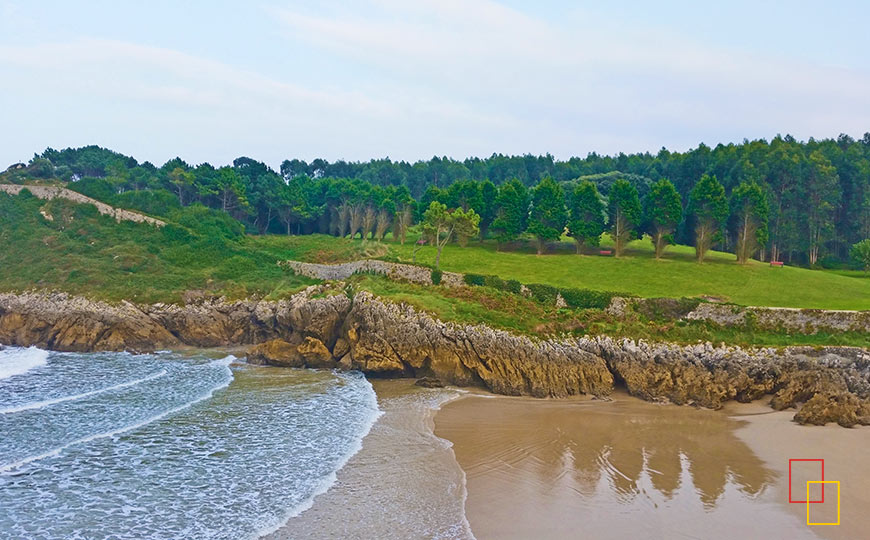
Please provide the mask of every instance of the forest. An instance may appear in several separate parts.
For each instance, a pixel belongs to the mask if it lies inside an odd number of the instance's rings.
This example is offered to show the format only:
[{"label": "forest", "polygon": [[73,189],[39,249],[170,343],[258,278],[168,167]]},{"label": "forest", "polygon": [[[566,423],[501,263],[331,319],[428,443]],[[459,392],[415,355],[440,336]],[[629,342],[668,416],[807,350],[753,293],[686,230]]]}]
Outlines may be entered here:
[{"label": "forest", "polygon": [[870,132],[858,141],[844,134],[835,139],[799,141],[790,136],[709,147],[703,144],[684,153],[667,151],[609,156],[595,154],[559,161],[549,155],[493,156],[460,161],[442,156],[413,163],[383,159],[359,162],[287,159],[276,169],[244,156],[226,166],[190,165],[178,157],[158,166],[96,146],[43,151],[25,164],[9,167],[0,180],[15,183],[61,180],[70,188],[105,202],[159,216],[195,204],[225,212],[243,224],[249,233],[322,234],[380,239],[388,235],[403,243],[409,227],[422,222],[424,235],[433,244],[454,240],[462,245],[474,237],[495,239],[502,247],[525,238],[534,240],[540,253],[565,233],[576,241],[578,253],[594,249],[603,231],[613,238],[615,255],[620,256],[627,242],[647,233],[659,257],[671,242],[694,245],[699,262],[710,248],[733,252],[741,263],[753,258],[811,266],[838,266],[858,258],[870,245]]}]

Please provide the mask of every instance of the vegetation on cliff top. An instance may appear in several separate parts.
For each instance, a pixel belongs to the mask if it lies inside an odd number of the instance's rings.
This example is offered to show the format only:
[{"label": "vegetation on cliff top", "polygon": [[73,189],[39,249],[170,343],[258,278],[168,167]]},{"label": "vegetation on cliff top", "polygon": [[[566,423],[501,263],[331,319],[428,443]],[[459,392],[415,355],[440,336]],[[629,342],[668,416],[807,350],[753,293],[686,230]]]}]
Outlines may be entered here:
[{"label": "vegetation on cliff top", "polygon": [[37,288],[59,290],[100,299],[142,302],[178,302],[186,291],[200,289],[234,298],[256,295],[278,297],[298,290],[314,281],[288,274],[277,267],[276,261],[295,254],[286,249],[276,250],[269,238],[253,238],[245,236],[240,225],[224,214],[201,207],[179,209],[171,215],[171,223],[161,228],[124,221],[118,223],[110,217],[100,215],[93,205],[76,204],[60,199],[49,201],[39,200],[26,191],[16,196],[0,195],[0,290],[9,291]]}]

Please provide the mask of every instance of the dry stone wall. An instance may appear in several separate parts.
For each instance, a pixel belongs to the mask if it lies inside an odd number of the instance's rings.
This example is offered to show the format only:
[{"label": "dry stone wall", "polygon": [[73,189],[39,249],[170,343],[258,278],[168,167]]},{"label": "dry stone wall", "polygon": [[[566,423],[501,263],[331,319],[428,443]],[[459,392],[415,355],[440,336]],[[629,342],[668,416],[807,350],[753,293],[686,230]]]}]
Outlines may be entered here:
[{"label": "dry stone wall", "polygon": [[132,211],[115,208],[109,205],[66,188],[55,186],[22,185],[10,184],[0,184],[0,191],[13,195],[19,194],[21,190],[26,189],[38,198],[48,200],[59,198],[63,198],[77,203],[94,205],[101,214],[110,216],[119,221],[125,220],[141,223],[147,223],[158,226],[163,226],[166,222]]},{"label": "dry stone wall", "polygon": [[[368,272],[383,275],[392,279],[398,279],[431,286],[431,269],[419,266],[376,260],[360,260],[338,264],[326,264],[308,263],[296,261],[282,261],[281,265],[292,270],[297,274],[307,277],[324,280],[344,280],[355,274]],[[451,287],[464,286],[463,274],[448,272],[442,272],[441,284]]]}]

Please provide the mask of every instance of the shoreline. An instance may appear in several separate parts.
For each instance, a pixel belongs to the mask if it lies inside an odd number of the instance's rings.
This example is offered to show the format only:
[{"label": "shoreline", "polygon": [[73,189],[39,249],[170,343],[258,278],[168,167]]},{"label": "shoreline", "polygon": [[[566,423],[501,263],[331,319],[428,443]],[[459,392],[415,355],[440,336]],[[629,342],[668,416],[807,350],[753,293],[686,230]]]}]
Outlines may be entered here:
[{"label": "shoreline", "polygon": [[259,537],[265,540],[282,540],[296,538],[408,538],[457,538],[474,539],[464,513],[466,494],[464,473],[456,461],[450,443],[436,437],[433,432],[435,416],[440,406],[463,397],[463,391],[452,388],[426,389],[416,386],[411,379],[371,379],[382,413],[362,441],[362,446],[336,474],[336,480],[327,491],[315,497],[311,506],[290,519],[275,531]]}]

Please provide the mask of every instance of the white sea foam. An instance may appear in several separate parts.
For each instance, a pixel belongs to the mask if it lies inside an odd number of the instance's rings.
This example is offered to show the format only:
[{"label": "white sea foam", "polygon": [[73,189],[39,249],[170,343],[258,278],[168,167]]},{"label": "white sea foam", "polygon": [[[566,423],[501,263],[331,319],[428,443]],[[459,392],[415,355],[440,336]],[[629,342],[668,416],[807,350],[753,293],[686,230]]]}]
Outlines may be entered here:
[{"label": "white sea foam", "polygon": [[30,410],[43,408],[65,402],[77,400],[104,393],[137,385],[167,375],[165,369],[151,375],[135,380],[91,391],[79,394],[19,405],[0,409],[0,414],[10,414]]},{"label": "white sea foam", "polygon": [[370,399],[366,405],[370,412],[364,423],[360,432],[354,443],[340,459],[334,469],[318,483],[311,495],[290,509],[278,520],[274,523],[259,530],[249,537],[253,540],[269,535],[279,530],[291,519],[299,515],[312,507],[316,498],[325,493],[337,482],[337,474],[350,460],[356,454],[362,449],[362,442],[376,422],[384,413],[379,408],[376,395],[369,381],[363,378]]},{"label": "white sea foam", "polygon": [[33,369],[47,364],[48,356],[48,352],[34,347],[27,348],[8,348],[0,351],[0,380],[23,374]]},{"label": "white sea foam", "polygon": [[106,432],[91,435],[73,441],[43,453],[26,457],[15,462],[0,465],[0,474],[17,469],[27,464],[47,458],[59,455],[65,450],[71,447],[104,438],[111,437],[140,428],[147,425],[188,408],[193,405],[210,398],[215,392],[228,386],[234,380],[229,365],[237,358],[231,355],[221,359],[210,362],[209,365],[221,366],[228,372],[226,380],[188,402],[160,413],[144,420]]}]

